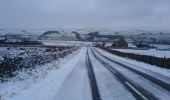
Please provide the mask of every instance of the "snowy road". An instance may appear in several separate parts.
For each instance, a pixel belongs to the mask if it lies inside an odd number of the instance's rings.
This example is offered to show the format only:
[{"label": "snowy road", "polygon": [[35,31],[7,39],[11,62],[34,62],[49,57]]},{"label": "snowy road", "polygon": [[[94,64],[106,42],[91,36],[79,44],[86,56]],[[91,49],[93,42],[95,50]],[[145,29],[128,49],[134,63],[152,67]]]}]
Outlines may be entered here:
[{"label": "snowy road", "polygon": [[[166,77],[163,78],[168,80],[163,81],[158,79],[157,79],[156,75],[155,77],[145,73],[144,71],[140,73],[138,73],[141,71],[134,68],[126,68],[130,66],[128,66],[121,63],[123,62],[119,61],[114,61],[113,62],[114,58],[109,57],[102,54],[101,56],[101,52],[97,52],[97,51],[93,49],[92,51],[93,51],[96,56],[103,64],[106,67],[114,73],[121,82],[123,78],[123,84],[128,87],[127,88],[134,96],[137,95],[136,98],[141,96],[141,98],[139,99],[146,100],[157,100],[155,99],[162,100],[168,100],[170,97],[169,86],[170,86],[168,81],[170,80]],[[133,69],[135,70],[130,70]],[[135,72],[136,71],[137,71],[139,72]],[[154,73],[153,75],[155,75]],[[131,89],[128,89],[129,88]]]},{"label": "snowy road", "polygon": [[125,64],[122,60],[118,59],[105,51],[104,51],[90,47],[82,47],[79,53],[78,53],[70,60],[66,63],[62,65],[59,69],[51,71],[47,76],[38,82],[32,85],[31,88],[26,89],[18,93],[1,100],[169,100],[170,96],[169,83],[170,85],[170,78],[159,74],[149,70],[138,67],[130,66],[130,64]]},{"label": "snowy road", "polygon": [[127,90],[124,87],[117,79],[117,78],[104,67],[93,55],[92,52],[89,52],[90,57],[94,70],[97,82],[97,83],[101,97],[102,100],[135,100],[135,99],[131,93]]},{"label": "snowy road", "polygon": [[68,75],[67,77],[58,91],[54,97],[54,99],[52,100],[92,100],[90,87],[89,83],[88,74],[87,76],[86,61],[86,53],[85,51],[81,57],[78,62],[72,70]]}]

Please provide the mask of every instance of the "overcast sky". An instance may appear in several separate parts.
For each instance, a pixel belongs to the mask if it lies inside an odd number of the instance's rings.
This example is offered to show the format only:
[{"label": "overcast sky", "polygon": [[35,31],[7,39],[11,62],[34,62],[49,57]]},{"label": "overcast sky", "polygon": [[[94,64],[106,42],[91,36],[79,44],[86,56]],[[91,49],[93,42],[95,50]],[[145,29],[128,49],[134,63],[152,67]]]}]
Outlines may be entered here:
[{"label": "overcast sky", "polygon": [[0,28],[47,28],[64,27],[69,28],[98,27],[100,28],[105,27],[147,27],[170,28],[170,0],[0,0]]}]

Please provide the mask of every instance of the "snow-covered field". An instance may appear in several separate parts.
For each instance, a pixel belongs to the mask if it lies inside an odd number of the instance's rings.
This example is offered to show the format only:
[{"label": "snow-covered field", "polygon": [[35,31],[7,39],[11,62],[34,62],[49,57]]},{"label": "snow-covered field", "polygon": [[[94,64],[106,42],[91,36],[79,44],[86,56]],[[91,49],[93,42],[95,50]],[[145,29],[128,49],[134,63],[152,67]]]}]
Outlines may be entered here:
[{"label": "snow-covered field", "polygon": [[[0,60],[3,60],[4,57],[12,58],[17,57],[26,57],[28,56],[37,54],[38,55],[53,55],[57,54],[62,50],[67,49],[63,47],[67,47],[68,46],[60,47],[26,47],[22,46],[24,47],[0,47]],[[73,45],[72,45],[68,47],[73,47]]]},{"label": "snow-covered field", "polygon": [[[8,81],[6,82],[0,83],[0,100],[50,100],[55,97],[56,94],[63,82],[74,67],[75,65],[85,52],[85,49],[80,49],[82,50],[75,51],[71,54],[70,54],[63,58],[61,58],[50,63],[49,63],[42,65],[37,65],[36,69],[26,70],[28,71],[22,71],[18,72],[19,74]],[[74,55],[79,54],[76,56]]]},{"label": "snow-covered field", "polygon": [[57,46],[77,46],[88,45],[92,45],[92,42],[88,42],[76,41],[56,41],[50,40],[52,41],[46,40],[48,41],[44,40],[42,41],[41,41],[44,45],[48,45]]},{"label": "snow-covered field", "polygon": [[163,58],[163,57],[170,58],[170,51],[166,51],[155,49],[144,50],[130,49],[112,49],[114,50],[127,53],[132,53],[142,55],[146,55],[158,57]]},{"label": "snow-covered field", "polygon": [[50,40],[52,41],[47,40],[49,41],[44,40],[42,41],[41,41],[44,45],[48,45],[57,46],[75,46],[75,45],[79,46],[81,42],[79,41],[54,41]]},{"label": "snow-covered field", "polygon": [[153,46],[158,48],[159,49],[170,49],[170,45],[162,44],[150,44]]}]

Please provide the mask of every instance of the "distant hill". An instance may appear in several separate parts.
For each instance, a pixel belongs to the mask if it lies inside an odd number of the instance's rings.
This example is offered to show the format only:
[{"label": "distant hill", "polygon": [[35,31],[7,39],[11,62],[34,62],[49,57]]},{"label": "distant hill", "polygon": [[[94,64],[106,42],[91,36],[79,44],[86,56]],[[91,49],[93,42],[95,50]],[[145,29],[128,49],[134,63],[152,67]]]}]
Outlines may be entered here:
[{"label": "distant hill", "polygon": [[133,40],[134,40],[135,43],[144,43],[159,44],[170,44],[170,34],[166,34],[161,33],[157,34],[144,34],[136,35],[129,37]]},{"label": "distant hill", "polygon": [[[119,29],[121,30],[107,29],[80,29],[59,29],[55,28],[57,29],[35,29],[13,29],[15,30],[9,29],[0,29],[0,37],[12,37],[17,38],[17,36],[34,38],[35,39],[46,39],[61,40],[84,41],[92,41],[99,40],[97,41],[104,40],[111,40],[111,41],[117,38],[122,38],[124,37],[129,39],[132,41],[136,42],[140,42],[156,44],[170,44],[170,31],[168,30],[143,30],[131,29],[127,30],[123,29],[125,30]],[[6,36],[9,35],[10,33],[10,36]],[[14,34],[16,35],[11,35]]]},{"label": "distant hill", "polygon": [[60,34],[60,32],[56,31],[47,31],[45,32],[41,35],[45,35],[54,34]]},{"label": "distant hill", "polygon": [[56,31],[47,31],[45,32],[39,36],[39,39],[45,38],[47,36],[53,34],[60,34],[60,32]]},{"label": "distant hill", "polygon": [[105,34],[107,35],[102,34],[102,35],[98,33],[100,32],[96,31],[94,32],[92,32],[88,33],[88,36],[87,40],[92,41],[96,38],[100,39],[101,37],[101,39],[105,38],[112,41],[112,40],[120,38],[124,38],[123,37],[122,35],[109,35]]},{"label": "distant hill", "polygon": [[78,38],[77,40],[78,35],[77,37],[78,33],[68,33],[64,31],[59,31],[61,32],[57,31],[47,31],[43,33],[39,36],[39,39],[44,40],[42,39],[49,40],[61,40],[68,41],[79,40]]}]

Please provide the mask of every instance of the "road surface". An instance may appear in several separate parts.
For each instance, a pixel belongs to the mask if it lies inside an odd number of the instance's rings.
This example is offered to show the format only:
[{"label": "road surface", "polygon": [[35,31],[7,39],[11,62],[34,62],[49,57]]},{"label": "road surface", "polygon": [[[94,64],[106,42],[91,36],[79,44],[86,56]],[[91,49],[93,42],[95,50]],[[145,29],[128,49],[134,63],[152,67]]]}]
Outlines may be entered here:
[{"label": "road surface", "polygon": [[47,76],[40,82],[32,86],[30,89],[26,90],[19,94],[6,99],[4,100],[170,100],[170,79],[166,77],[143,70],[141,70],[138,68],[132,67],[127,64],[127,65],[121,61],[111,57],[105,54],[106,51],[102,51],[98,49],[91,47],[82,47],[79,53],[64,65],[58,70],[53,72]]}]

